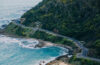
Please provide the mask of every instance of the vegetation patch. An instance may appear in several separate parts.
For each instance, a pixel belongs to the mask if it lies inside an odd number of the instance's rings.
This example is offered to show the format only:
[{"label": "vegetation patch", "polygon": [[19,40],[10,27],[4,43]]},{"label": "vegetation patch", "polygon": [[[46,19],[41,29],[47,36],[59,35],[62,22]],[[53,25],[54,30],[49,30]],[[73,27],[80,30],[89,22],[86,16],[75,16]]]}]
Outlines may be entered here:
[{"label": "vegetation patch", "polygon": [[[94,57],[100,58],[100,54],[96,47],[93,47],[93,45],[95,46],[96,44],[94,43],[100,39],[100,7],[99,9],[100,5],[100,0],[43,0],[40,4],[33,8],[29,11],[25,13],[22,17],[22,18],[26,18],[26,20],[22,23],[25,25],[30,26],[34,26],[34,23],[38,21],[41,23],[41,27],[44,29],[55,32],[56,33],[67,36],[77,39],[81,41],[85,41],[86,43],[84,45],[89,48],[90,48],[89,54],[87,55]],[[96,51],[93,56],[92,50],[93,51]],[[100,47],[98,48],[99,50],[100,48]],[[31,12],[34,11],[36,12]]]},{"label": "vegetation patch", "polygon": [[69,63],[73,64],[74,65],[100,65],[100,62],[93,61],[88,59],[78,58],[77,59],[74,55],[69,61]]}]

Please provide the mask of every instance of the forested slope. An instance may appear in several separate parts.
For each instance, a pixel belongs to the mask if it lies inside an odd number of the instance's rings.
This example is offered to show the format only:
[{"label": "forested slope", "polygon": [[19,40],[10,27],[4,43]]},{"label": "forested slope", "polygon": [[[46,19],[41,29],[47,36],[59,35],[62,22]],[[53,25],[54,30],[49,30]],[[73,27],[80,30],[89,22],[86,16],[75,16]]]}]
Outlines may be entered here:
[{"label": "forested slope", "polygon": [[53,31],[60,34],[68,36],[75,38],[79,40],[85,41],[88,43],[84,45],[88,46],[87,47],[91,48],[91,51],[89,55],[94,56],[95,58],[95,54],[98,55],[100,55],[100,52],[96,52],[100,50],[97,49],[100,49],[100,7],[99,9],[100,5],[100,0],[43,0],[43,2],[42,2],[38,5],[30,10],[22,16],[22,18],[26,18],[26,19],[23,23],[24,25],[31,26],[35,26],[35,22],[39,21],[39,23],[40,21],[42,25],[41,27],[48,30]]},{"label": "forested slope", "polygon": [[100,3],[99,5],[100,1],[100,0],[43,0],[42,2],[35,7],[25,13],[25,14],[21,17],[27,19],[21,24],[27,25],[25,26],[30,26],[34,27],[35,26],[35,22],[40,22],[41,26],[41,28],[43,28],[54,32],[57,33],[67,36],[72,37],[76,39],[81,40],[86,42],[85,46],[86,46],[91,49],[90,50],[89,55],[91,56],[100,58],[100,51],[99,53],[100,45]]}]

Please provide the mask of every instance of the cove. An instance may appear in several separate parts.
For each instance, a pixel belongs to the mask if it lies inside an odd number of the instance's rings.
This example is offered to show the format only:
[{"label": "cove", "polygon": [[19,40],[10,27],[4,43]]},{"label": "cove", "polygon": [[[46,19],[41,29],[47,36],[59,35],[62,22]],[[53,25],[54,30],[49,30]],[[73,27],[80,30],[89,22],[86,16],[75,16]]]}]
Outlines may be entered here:
[{"label": "cove", "polygon": [[[65,50],[64,48],[52,46],[48,47],[40,48],[36,49],[38,48],[32,48],[28,47],[31,43],[34,47],[35,43],[33,42],[36,40],[25,39],[19,38],[21,39],[10,37],[8,37],[4,35],[0,35],[0,65],[40,65],[38,64],[42,61],[45,61],[45,63],[49,62],[60,56],[68,53],[68,50]],[[23,15],[26,11],[30,9],[36,5],[43,0],[0,0],[0,28],[2,28],[2,25],[8,24],[12,21],[10,20],[16,19],[21,17],[21,15]],[[22,46],[21,44],[25,43],[23,48],[23,44]]]}]

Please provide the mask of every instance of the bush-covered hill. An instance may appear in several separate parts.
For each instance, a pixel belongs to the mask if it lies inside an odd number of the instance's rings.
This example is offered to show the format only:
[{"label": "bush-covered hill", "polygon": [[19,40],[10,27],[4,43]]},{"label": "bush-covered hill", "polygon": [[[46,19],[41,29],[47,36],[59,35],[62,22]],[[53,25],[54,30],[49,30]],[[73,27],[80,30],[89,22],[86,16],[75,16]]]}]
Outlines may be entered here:
[{"label": "bush-covered hill", "polygon": [[87,40],[92,40],[88,38],[88,37],[92,38],[92,36],[94,41],[94,37],[96,38],[100,36],[98,33],[100,33],[99,28],[100,30],[100,24],[99,20],[100,20],[99,4],[99,0],[43,0],[43,2],[41,3],[36,7],[32,9],[23,15],[22,17],[26,18],[26,20],[23,24],[30,26],[34,26],[34,22],[40,21],[42,25],[42,28],[44,28],[58,33],[69,36],[76,37],[80,39],[82,37]]},{"label": "bush-covered hill", "polygon": [[[44,0],[35,7],[25,13],[25,14],[21,17],[26,19],[25,20],[22,24],[23,24],[27,26],[32,26],[32,27],[36,26],[36,23],[35,22],[39,21],[41,25],[40,27],[54,32],[57,33],[67,36],[75,38],[79,40],[86,41],[85,46],[89,48],[90,50],[88,55],[93,57],[97,57],[100,58],[100,51],[99,53],[100,45],[100,3],[99,5],[100,1],[100,0]],[[27,30],[27,29],[22,30],[20,27],[12,25],[11,23],[6,29],[6,32],[12,33],[13,35],[13,33],[21,36],[27,36],[29,37],[33,35],[34,38],[34,31],[31,31],[31,29]],[[43,39],[48,40],[48,36],[47,38],[46,35],[39,32],[36,37],[40,39],[42,38]],[[54,42],[53,39],[54,38],[49,39]],[[56,40],[57,42],[60,40]],[[45,39],[44,37],[45,35]]]},{"label": "bush-covered hill", "polygon": [[22,18],[26,18],[26,19],[23,23],[24,25],[31,26],[35,26],[35,22],[37,22],[37,21],[41,22],[41,27],[48,30],[53,31],[60,34],[76,38],[77,39],[82,40],[87,42],[87,44],[85,44],[89,49],[90,47],[90,54],[88,54],[95,57],[99,57],[100,59],[100,51],[99,53],[100,45],[100,3],[99,5],[100,1],[100,0],[43,0],[40,4],[30,10],[22,16]]}]

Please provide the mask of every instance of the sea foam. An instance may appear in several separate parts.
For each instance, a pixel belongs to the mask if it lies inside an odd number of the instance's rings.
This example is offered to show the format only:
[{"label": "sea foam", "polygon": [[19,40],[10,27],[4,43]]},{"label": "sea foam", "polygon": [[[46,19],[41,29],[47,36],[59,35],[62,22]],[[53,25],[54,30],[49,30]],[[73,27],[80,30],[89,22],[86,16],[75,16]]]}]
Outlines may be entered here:
[{"label": "sea foam", "polygon": [[[4,62],[7,62],[3,64],[6,65],[6,63],[10,63],[8,64],[13,65],[13,62],[21,63],[19,62],[25,59],[27,60],[28,58],[31,59],[33,59],[28,57],[34,57],[32,58],[34,59],[29,62],[28,60],[27,64],[28,62],[30,63],[25,65],[37,65],[41,64],[44,65],[60,56],[65,55],[68,53],[68,50],[62,47],[58,47],[56,46],[52,47],[51,45],[51,47],[47,47],[43,48],[35,49],[35,45],[39,44],[39,41],[34,39],[30,39],[20,38],[16,38],[8,37],[4,35],[0,35],[0,44],[3,45],[0,49],[0,51],[2,51],[0,55],[1,57],[2,55],[2,59],[0,59],[0,60],[2,63],[4,59],[5,61],[8,57],[8,60],[10,57],[10,59],[15,61],[11,62],[10,61],[10,60]],[[26,63],[25,61],[23,64]],[[44,60],[45,63],[43,63]],[[5,51],[2,50],[7,50]],[[20,59],[18,60],[15,59]],[[17,43],[17,47],[16,45]],[[17,53],[17,57],[16,55]],[[27,49],[24,49],[25,48]],[[38,56],[40,57],[37,57]],[[38,59],[39,58],[41,59]]]},{"label": "sea foam", "polygon": [[[39,41],[32,39],[28,39],[16,38],[8,37],[4,35],[0,35],[0,65],[38,65],[43,61],[45,61],[45,63],[41,65],[44,65],[49,62],[62,55],[68,54],[67,53],[66,49],[60,48],[60,51],[57,47],[53,49],[49,47],[42,48],[36,49],[35,50],[35,45],[39,44]],[[7,25],[12,21],[10,20],[16,19],[21,17],[21,15],[31,8],[37,4],[41,1],[43,0],[28,0],[30,1],[24,0],[0,0],[0,27],[3,27],[1,26],[7,24]]]},{"label": "sea foam", "polygon": [[[8,37],[4,35],[0,35],[0,42],[3,43],[8,44],[12,44],[13,42],[13,44],[15,43],[20,44],[18,45],[24,48],[27,48],[34,49],[37,44],[39,44],[39,41],[34,39],[24,39],[16,38]],[[8,41],[9,41],[9,42],[8,43]]]}]

